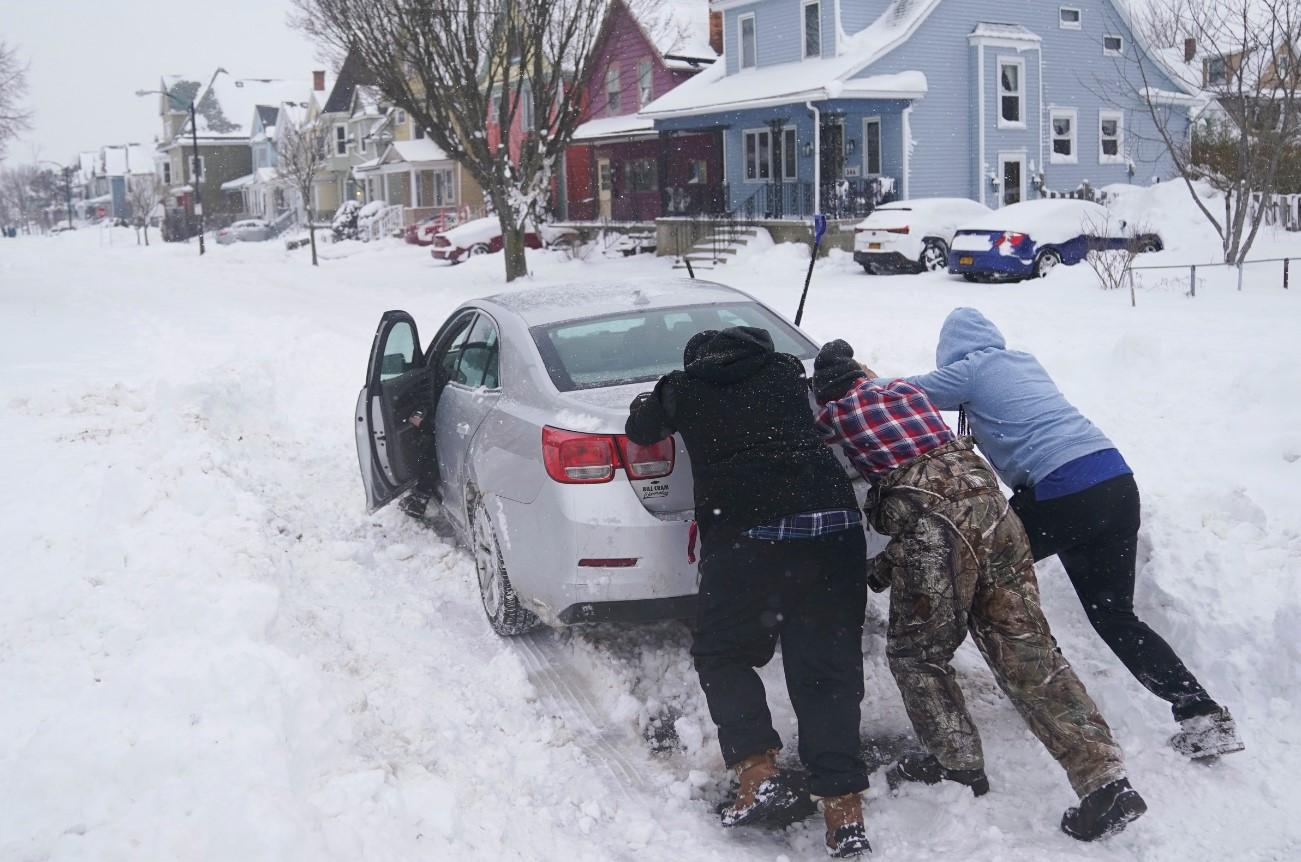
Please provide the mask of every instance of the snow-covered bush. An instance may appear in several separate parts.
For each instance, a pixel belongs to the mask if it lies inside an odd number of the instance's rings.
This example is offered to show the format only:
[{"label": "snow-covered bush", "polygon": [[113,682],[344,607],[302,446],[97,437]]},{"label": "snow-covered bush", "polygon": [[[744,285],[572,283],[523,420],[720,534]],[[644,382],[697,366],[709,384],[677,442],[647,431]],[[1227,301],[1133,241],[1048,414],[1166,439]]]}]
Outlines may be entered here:
[{"label": "snow-covered bush", "polygon": [[361,204],[355,200],[348,200],[341,205],[333,218],[331,227],[335,241],[357,239],[359,213],[362,208]]},{"label": "snow-covered bush", "polygon": [[388,205],[383,201],[373,201],[361,207],[357,214],[356,231],[356,237],[368,242],[371,236],[371,225]]}]

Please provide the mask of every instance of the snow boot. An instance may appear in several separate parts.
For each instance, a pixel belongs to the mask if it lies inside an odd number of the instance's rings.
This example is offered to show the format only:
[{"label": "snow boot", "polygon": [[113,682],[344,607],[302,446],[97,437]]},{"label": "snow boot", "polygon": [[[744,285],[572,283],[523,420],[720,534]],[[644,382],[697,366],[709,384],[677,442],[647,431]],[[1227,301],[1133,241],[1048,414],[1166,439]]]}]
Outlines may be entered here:
[{"label": "snow boot", "polygon": [[1219,706],[1214,713],[1186,718],[1179,722],[1181,730],[1170,738],[1170,743],[1175,750],[1194,760],[1208,760],[1219,756],[1244,750],[1245,746],[1238,735],[1235,722],[1228,710]]},{"label": "snow boot", "polygon": [[826,827],[826,849],[829,856],[838,859],[855,858],[871,852],[871,847],[866,836],[863,816],[861,795],[857,792],[836,797],[824,797],[822,803]]},{"label": "snow boot", "polygon": [[1126,779],[1121,779],[1103,786],[1084,797],[1079,806],[1068,809],[1063,816],[1061,827],[1065,833],[1081,841],[1092,841],[1118,833],[1147,811],[1147,805]]},{"label": "snow boot", "polygon": [[736,800],[720,812],[724,828],[751,824],[782,815],[801,805],[800,795],[776,767],[776,750],[770,750],[744,759],[735,766],[740,782]]},{"label": "snow boot", "polygon": [[887,772],[887,781],[892,791],[897,790],[899,786],[905,782],[918,782],[932,785],[947,780],[969,787],[977,798],[989,792],[989,782],[984,769],[949,769],[942,766],[935,756],[927,754],[906,754],[892,767]]}]

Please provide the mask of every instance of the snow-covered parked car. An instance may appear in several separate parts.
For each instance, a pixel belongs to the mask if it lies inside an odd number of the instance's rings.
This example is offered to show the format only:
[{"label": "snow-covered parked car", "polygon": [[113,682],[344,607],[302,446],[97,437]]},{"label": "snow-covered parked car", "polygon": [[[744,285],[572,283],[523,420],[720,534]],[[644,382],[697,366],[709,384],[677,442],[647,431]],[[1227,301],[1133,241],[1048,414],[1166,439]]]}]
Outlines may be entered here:
[{"label": "snow-covered parked car", "polygon": [[[435,500],[462,544],[473,554],[484,608],[493,629],[504,636],[522,633],[538,624],[689,618],[696,602],[697,572],[687,553],[694,504],[692,470],[683,442],[677,436],[645,448],[623,436],[630,402],[665,373],[681,366],[684,345],[696,332],[745,324],[770,330],[777,350],[801,357],[809,369],[818,347],[785,319],[747,294],[710,282],[663,278],[650,281],[527,289],[464,303],[444,322],[428,345],[422,345],[415,320],[403,310],[384,313],[374,337],[365,383],[357,399],[354,425],[363,484],[371,512],[401,497],[417,480],[420,461],[437,464]],[[426,414],[418,427],[407,420],[418,409]]]},{"label": "snow-covered parked car", "polygon": [[[497,252],[503,250],[503,239],[498,218],[494,215],[475,219],[434,235],[431,253],[434,258],[456,264],[462,262],[469,257]],[[526,229],[524,236],[525,247],[536,249],[544,245],[537,229]]]},{"label": "snow-covered parked car", "polygon": [[270,223],[260,219],[246,219],[232,223],[229,227],[220,229],[217,234],[217,243],[222,244],[232,244],[236,242],[264,241],[270,239],[272,234]]},{"label": "snow-covered parked car", "polygon": [[1163,243],[1159,235],[1151,232],[1138,233],[1124,220],[1119,218],[1100,205],[1089,201],[1069,199],[1045,199],[1019,203],[1002,208],[963,226],[955,235],[949,258],[949,271],[970,281],[1017,279],[1045,276],[1059,264],[1072,265],[1081,262],[1090,251],[1133,248],[1140,252],[1161,251]]},{"label": "snow-covered parked car", "polygon": [[406,227],[404,233],[405,242],[423,247],[432,245],[437,234],[453,227],[456,223],[456,216],[445,212],[421,220]]},{"label": "snow-covered parked car", "polygon": [[950,245],[958,228],[989,213],[989,209],[981,203],[964,198],[925,198],[891,203],[880,206],[855,227],[854,258],[869,274],[894,271],[941,271],[947,269]]}]

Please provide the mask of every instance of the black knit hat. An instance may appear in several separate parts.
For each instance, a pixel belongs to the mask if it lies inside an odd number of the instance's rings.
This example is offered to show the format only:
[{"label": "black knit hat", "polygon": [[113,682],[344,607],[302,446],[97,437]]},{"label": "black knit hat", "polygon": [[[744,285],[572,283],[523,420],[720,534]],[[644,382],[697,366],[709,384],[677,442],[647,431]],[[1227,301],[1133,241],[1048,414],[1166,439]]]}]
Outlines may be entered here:
[{"label": "black knit hat", "polygon": [[866,376],[860,365],[853,359],[854,349],[845,340],[837,339],[823,346],[815,360],[813,382],[817,401],[821,404],[840,399],[847,393],[857,380]]}]

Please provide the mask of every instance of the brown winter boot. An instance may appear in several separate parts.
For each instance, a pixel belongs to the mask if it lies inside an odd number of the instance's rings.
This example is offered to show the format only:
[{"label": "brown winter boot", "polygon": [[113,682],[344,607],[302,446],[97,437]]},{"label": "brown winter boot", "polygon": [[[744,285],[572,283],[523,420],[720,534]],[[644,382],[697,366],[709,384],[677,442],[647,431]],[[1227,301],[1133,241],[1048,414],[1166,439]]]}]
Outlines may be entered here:
[{"label": "brown winter boot", "polygon": [[861,797],[858,792],[835,797],[827,797],[822,799],[826,828],[826,850],[832,858],[855,858],[872,851],[865,833]]},{"label": "brown winter boot", "polygon": [[799,804],[799,796],[784,780],[776,765],[776,750],[770,750],[746,758],[735,765],[740,784],[735,802],[721,812],[722,824],[726,827],[744,825],[769,818],[794,808]]}]

